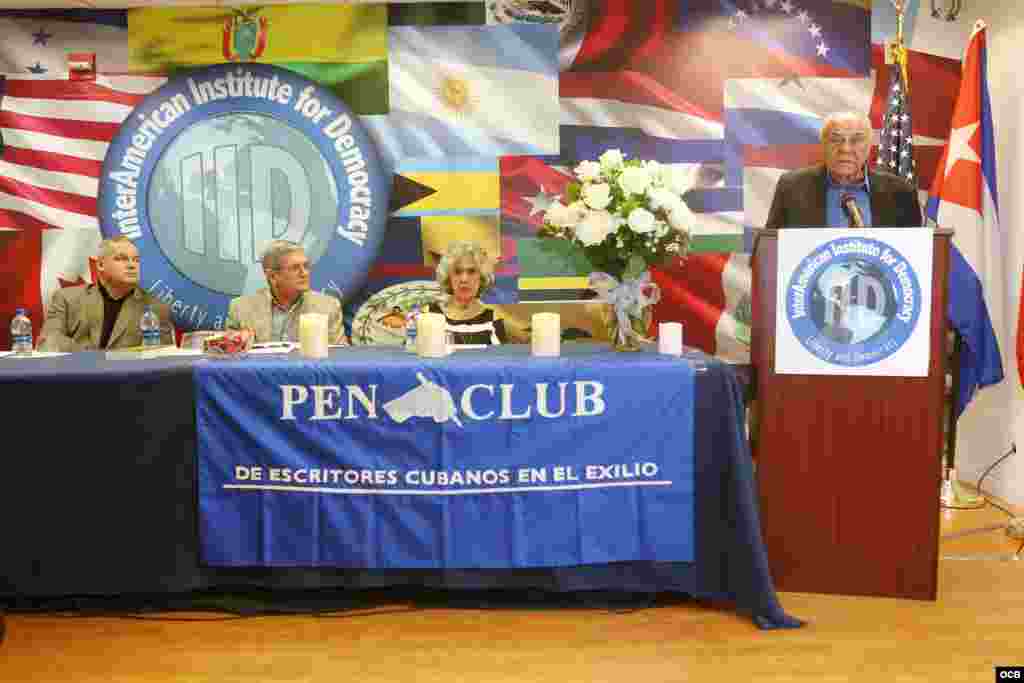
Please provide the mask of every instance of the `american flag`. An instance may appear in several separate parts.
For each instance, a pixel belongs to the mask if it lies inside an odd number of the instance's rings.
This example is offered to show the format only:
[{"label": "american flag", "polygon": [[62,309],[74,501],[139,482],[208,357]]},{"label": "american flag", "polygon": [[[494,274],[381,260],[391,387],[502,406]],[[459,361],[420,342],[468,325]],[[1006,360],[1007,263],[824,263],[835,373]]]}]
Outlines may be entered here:
[{"label": "american flag", "polygon": [[[0,319],[6,319],[16,306],[25,306],[38,330],[49,295],[64,281],[75,284],[88,269],[87,254],[81,246],[98,242],[99,233],[96,204],[99,175],[107,147],[122,123],[138,102],[164,82],[163,78],[124,76],[100,76],[94,81],[69,81],[66,74],[53,77],[9,75],[0,81],[0,129],[5,143],[0,158],[0,229],[5,234],[0,242],[0,261],[11,266],[0,271]],[[70,239],[55,239],[51,231],[65,232]],[[7,342],[0,328],[0,345]],[[69,261],[69,254],[79,254]]]},{"label": "american flag", "polygon": [[903,78],[903,70],[899,64],[895,64],[890,70],[891,74],[887,105],[879,140],[877,162],[878,168],[901,176],[917,188],[917,179],[916,166],[913,154],[913,144],[911,106],[908,84]]}]

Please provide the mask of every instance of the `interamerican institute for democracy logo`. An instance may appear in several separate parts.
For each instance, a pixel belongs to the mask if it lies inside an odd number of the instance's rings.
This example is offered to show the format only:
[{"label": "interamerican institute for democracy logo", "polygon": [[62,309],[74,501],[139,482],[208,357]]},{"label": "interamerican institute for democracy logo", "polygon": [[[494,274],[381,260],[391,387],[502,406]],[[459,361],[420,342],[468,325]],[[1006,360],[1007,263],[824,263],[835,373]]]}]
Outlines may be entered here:
[{"label": "interamerican institute for democracy logo", "polygon": [[910,337],[917,324],[922,308],[922,294],[918,279],[912,267],[900,253],[885,243],[872,239],[846,237],[825,243],[801,261],[787,285],[786,294],[786,315],[794,335],[809,352],[827,362],[842,366],[865,366],[879,361],[895,353]]},{"label": "interamerican institute for democracy logo", "polygon": [[222,328],[229,298],[266,286],[259,256],[272,239],[288,239],[303,245],[313,265],[311,287],[340,296],[359,286],[377,255],[385,228],[390,182],[370,137],[348,107],[329,91],[291,71],[263,64],[216,65],[176,77],[144,100],[122,126],[105,156],[99,189],[99,219],[104,236],[124,235],[135,241],[143,260],[144,286],[170,305],[176,321],[183,329]]}]

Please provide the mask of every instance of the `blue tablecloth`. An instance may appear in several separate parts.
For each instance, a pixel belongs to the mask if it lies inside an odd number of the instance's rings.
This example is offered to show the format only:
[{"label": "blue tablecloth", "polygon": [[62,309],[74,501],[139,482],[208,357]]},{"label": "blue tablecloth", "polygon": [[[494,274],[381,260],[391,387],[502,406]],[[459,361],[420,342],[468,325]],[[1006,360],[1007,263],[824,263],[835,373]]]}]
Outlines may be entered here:
[{"label": "blue tablecloth", "polygon": [[586,565],[638,560],[694,561],[694,362],[652,353],[628,355],[571,346],[558,358],[533,358],[524,346],[494,348],[465,350],[443,359],[426,359],[394,349],[353,349],[319,362],[282,358],[201,364],[196,367],[200,525],[204,562],[218,566],[332,566],[387,569],[522,568]]},{"label": "blue tablecloth", "polygon": [[[613,589],[628,591],[679,591],[701,599],[730,601],[764,628],[799,626],[800,622],[783,613],[773,589],[761,537],[748,448],[742,430],[744,415],[739,384],[731,367],[694,352],[686,361],[694,366],[694,562],[633,561],[578,566],[506,570],[474,569],[318,569],[212,568],[200,561],[196,496],[195,370],[214,363],[239,369],[268,362],[265,358],[230,362],[205,360],[106,361],[102,353],[84,353],[50,359],[0,359],[0,384],[8,427],[17,432],[23,445],[7,456],[0,498],[0,528],[6,551],[0,555],[0,599],[9,598],[189,591],[214,588],[266,587],[281,588],[420,586],[452,588],[526,587],[554,591]],[[596,347],[568,345],[571,356],[597,354]],[[639,356],[615,356],[619,363],[640,363]],[[340,354],[372,353],[345,349]]]}]

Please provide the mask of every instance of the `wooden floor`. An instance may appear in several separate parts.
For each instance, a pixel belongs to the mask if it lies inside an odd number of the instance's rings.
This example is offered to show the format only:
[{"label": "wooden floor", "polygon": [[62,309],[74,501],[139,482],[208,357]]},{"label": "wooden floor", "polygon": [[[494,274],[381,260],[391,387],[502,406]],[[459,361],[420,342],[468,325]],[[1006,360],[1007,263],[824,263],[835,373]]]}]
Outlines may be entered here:
[{"label": "wooden floor", "polygon": [[485,609],[438,607],[419,609],[401,604],[337,616],[258,617],[228,620],[220,613],[176,612],[136,619],[17,614],[7,615],[7,639],[0,647],[0,681],[262,681],[415,681],[419,682],[540,681],[621,681],[640,683],[668,681],[994,681],[994,665],[1024,665],[1024,561],[1010,560],[1020,544],[999,531],[975,531],[1005,522],[1007,515],[991,508],[943,512],[938,602],[933,603],[784,593],[779,596],[788,612],[810,622],[804,629],[764,632],[732,612],[685,602],[629,611],[562,607]]}]

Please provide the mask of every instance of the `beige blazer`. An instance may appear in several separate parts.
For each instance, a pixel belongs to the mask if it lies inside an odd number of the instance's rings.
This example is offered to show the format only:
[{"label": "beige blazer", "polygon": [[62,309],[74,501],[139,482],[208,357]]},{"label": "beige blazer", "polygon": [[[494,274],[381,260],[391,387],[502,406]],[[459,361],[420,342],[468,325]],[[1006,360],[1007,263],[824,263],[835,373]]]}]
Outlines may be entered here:
[{"label": "beige blazer", "polygon": [[[233,299],[230,303],[227,322],[224,326],[228,329],[252,329],[255,334],[255,342],[280,341],[272,338],[272,297],[269,288],[264,288],[254,293]],[[340,302],[334,297],[308,290],[303,296],[301,304],[297,310],[293,311],[287,327],[289,339],[293,341],[299,341],[298,331],[299,317],[305,313],[320,313],[328,315],[328,344],[347,344],[343,328],[343,316]]]},{"label": "beige blazer", "polygon": [[[103,326],[104,306],[103,297],[98,285],[89,284],[60,289],[53,294],[39,337],[38,349],[45,351],[81,351],[98,349]],[[147,292],[137,287],[124,301],[108,342],[108,349],[132,347],[142,345],[142,338],[139,323],[147,305],[152,305],[161,322],[161,342],[166,345],[175,345],[175,335],[169,307]]]}]

